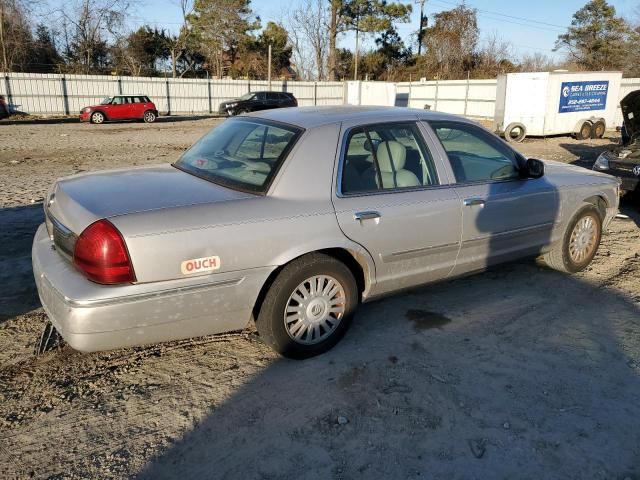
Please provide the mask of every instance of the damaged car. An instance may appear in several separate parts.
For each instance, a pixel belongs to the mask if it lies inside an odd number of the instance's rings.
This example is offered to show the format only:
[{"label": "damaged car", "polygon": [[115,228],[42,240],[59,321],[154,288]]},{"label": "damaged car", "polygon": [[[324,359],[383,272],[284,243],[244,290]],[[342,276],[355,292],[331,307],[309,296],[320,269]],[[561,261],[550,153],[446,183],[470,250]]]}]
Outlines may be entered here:
[{"label": "damaged car", "polygon": [[244,329],[254,321],[261,339],[286,357],[307,358],[329,350],[345,335],[359,304],[412,287],[468,274],[508,260],[540,255],[551,268],[570,273],[584,270],[595,256],[602,234],[618,210],[618,183],[614,177],[580,167],[525,157],[491,132],[465,118],[437,112],[404,108],[335,106],[268,110],[230,118],[203,136],[174,163],[77,174],[57,181],[44,199],[45,221],[36,232],[32,252],[33,269],[40,300],[53,325],[71,347],[86,352],[147,344]]},{"label": "damaged car", "polygon": [[640,89],[626,95],[620,102],[624,123],[621,144],[600,154],[593,166],[594,170],[607,173],[617,177],[621,184],[621,193],[633,193],[637,195],[640,190]]}]

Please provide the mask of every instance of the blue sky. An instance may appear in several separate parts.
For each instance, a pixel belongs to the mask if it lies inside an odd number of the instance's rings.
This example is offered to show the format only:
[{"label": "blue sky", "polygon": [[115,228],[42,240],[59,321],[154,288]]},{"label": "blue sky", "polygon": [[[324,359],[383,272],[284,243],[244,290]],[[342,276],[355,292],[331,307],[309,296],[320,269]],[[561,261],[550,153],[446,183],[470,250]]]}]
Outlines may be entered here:
[{"label": "blue sky", "polygon": [[[561,54],[552,52],[556,38],[570,23],[573,13],[584,5],[587,0],[534,0],[527,2],[496,0],[467,0],[466,5],[478,9],[478,20],[482,38],[495,33],[501,38],[511,43],[516,57],[527,53],[540,52],[556,58]],[[137,8],[131,20],[133,24],[150,23],[173,31],[178,28],[180,13],[177,0],[147,0],[142,7]],[[269,21],[281,22],[287,11],[299,3],[299,0],[252,0],[252,7],[264,25]],[[640,0],[608,0],[616,7],[618,14],[628,19],[640,21],[638,17]],[[410,23],[398,25],[398,29],[405,42],[410,41],[410,35],[417,31],[419,20],[419,6],[415,0],[400,0],[406,4],[413,4],[414,10]],[[429,17],[440,11],[453,8],[461,2],[454,0],[427,0],[425,11]],[[342,35],[339,40],[340,47],[354,48],[353,35]],[[370,40],[366,45],[373,45]]]}]

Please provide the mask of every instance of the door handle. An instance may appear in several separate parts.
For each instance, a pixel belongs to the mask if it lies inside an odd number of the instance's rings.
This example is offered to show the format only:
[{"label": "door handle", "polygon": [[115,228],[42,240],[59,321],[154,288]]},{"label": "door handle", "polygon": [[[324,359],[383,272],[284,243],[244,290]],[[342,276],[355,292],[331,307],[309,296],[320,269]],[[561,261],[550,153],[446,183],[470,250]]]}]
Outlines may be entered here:
[{"label": "door handle", "polygon": [[479,205],[481,206],[485,204],[485,200],[484,200],[480,198],[468,198],[463,200],[464,205],[467,206],[474,206]]},{"label": "door handle", "polygon": [[379,212],[375,211],[364,211],[362,212],[356,212],[354,215],[354,219],[359,221],[368,220],[372,220],[379,219],[381,216]]}]

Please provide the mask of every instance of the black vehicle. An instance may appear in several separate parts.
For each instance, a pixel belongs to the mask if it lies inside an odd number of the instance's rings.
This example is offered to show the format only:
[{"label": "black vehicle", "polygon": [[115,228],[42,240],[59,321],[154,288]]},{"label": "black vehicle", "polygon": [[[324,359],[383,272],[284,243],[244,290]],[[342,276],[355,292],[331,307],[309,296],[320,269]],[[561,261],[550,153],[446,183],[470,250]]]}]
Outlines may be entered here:
[{"label": "black vehicle", "polygon": [[593,169],[599,171],[604,171],[619,178],[621,182],[621,189],[625,192],[640,192],[640,90],[636,90],[625,96],[620,103],[624,120],[623,134],[620,145],[601,154],[594,164]]},{"label": "black vehicle", "polygon": [[297,99],[291,93],[285,92],[261,91],[259,92],[251,92],[244,95],[237,99],[224,102],[219,105],[219,113],[230,115],[235,115],[248,112],[255,111],[278,108],[291,107],[298,107]]}]

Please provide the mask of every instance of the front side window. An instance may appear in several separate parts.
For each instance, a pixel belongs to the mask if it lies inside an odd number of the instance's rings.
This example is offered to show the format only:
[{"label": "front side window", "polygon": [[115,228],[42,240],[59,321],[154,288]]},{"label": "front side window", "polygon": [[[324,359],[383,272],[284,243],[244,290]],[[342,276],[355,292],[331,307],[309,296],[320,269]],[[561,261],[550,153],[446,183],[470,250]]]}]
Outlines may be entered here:
[{"label": "front side window", "polygon": [[428,122],[440,141],[448,156],[457,183],[479,182],[515,179],[520,177],[518,166],[519,162],[517,154],[489,133],[473,125],[454,122]]},{"label": "front side window", "polygon": [[119,105],[123,103],[123,98],[121,97],[114,97],[112,103],[114,105]]},{"label": "front side window", "polygon": [[236,189],[257,193],[265,193],[282,163],[302,132],[299,128],[261,120],[236,118],[225,122],[205,135],[185,153],[174,165],[179,168],[202,178]]},{"label": "front side window", "polygon": [[353,129],[348,136],[343,162],[341,190],[344,194],[362,193],[396,189],[412,188],[437,185],[438,181],[435,168],[431,157],[415,124],[374,125]]}]

